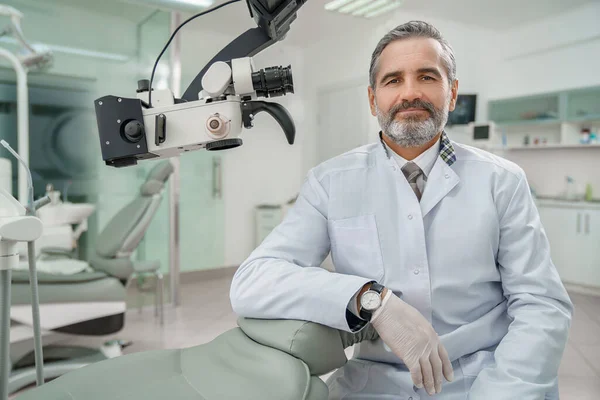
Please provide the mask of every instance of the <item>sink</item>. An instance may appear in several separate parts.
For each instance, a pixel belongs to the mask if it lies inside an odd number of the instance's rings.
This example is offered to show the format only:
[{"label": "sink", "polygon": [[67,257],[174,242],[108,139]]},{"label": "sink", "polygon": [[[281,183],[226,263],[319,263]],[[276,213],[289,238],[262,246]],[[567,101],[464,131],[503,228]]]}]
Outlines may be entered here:
[{"label": "sink", "polygon": [[71,224],[79,224],[86,220],[95,210],[96,206],[94,204],[82,203],[61,203],[54,205],[46,205],[38,210],[38,215],[45,226],[51,226]]}]

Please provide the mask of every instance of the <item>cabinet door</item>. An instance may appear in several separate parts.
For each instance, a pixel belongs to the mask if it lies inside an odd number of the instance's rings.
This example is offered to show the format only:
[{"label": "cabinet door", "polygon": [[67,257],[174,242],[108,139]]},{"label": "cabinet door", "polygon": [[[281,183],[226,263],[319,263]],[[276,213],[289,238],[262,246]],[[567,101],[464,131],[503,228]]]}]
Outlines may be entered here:
[{"label": "cabinet door", "polygon": [[583,231],[584,218],[582,210],[577,209],[554,207],[540,207],[539,212],[542,223],[550,244],[552,259],[557,269],[562,280],[566,282],[577,283],[581,280],[582,276],[581,272],[585,264],[585,256],[581,251],[584,247],[583,238],[584,240]]},{"label": "cabinet door", "polygon": [[584,237],[585,248],[581,255],[585,260],[583,264],[579,283],[583,285],[590,286],[600,287],[600,210],[586,210],[582,212],[582,230]]}]

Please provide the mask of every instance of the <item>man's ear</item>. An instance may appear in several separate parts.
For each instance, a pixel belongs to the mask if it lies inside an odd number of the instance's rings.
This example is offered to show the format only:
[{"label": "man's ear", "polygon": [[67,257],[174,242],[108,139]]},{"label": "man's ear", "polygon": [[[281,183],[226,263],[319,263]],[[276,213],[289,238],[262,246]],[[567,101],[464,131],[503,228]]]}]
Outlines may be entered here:
[{"label": "man's ear", "polygon": [[449,106],[449,110],[450,112],[454,111],[456,104],[458,92],[458,79],[455,79],[452,85],[451,92],[451,97]]},{"label": "man's ear", "polygon": [[376,110],[375,99],[375,93],[371,86],[369,86],[368,89],[369,104],[370,104],[371,113],[373,116],[377,116]]}]

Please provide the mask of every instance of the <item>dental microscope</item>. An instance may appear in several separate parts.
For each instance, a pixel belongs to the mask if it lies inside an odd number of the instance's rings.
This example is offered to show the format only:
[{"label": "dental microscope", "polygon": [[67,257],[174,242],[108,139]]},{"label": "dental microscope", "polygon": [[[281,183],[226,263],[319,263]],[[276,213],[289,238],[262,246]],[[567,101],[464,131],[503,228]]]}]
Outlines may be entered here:
[{"label": "dental microscope", "polygon": [[[262,111],[268,113],[279,123],[289,144],[293,144],[295,137],[295,125],[288,111],[278,103],[263,101],[258,99],[285,95],[294,91],[291,67],[276,66],[258,70],[254,67],[253,56],[286,36],[298,10],[307,0],[246,0],[250,14],[259,26],[246,31],[219,52],[200,72],[191,83],[181,98],[175,98],[171,89],[156,90],[152,87],[153,73],[151,79],[138,81],[137,95],[134,99],[109,95],[94,100],[102,154],[106,165],[117,167],[136,165],[138,160],[173,157],[185,152],[203,149],[214,151],[235,148],[243,143],[240,137],[243,128],[252,129],[254,116]],[[173,34],[194,18],[205,13],[201,13],[184,22]],[[222,4],[206,12],[211,12],[234,1]]]}]

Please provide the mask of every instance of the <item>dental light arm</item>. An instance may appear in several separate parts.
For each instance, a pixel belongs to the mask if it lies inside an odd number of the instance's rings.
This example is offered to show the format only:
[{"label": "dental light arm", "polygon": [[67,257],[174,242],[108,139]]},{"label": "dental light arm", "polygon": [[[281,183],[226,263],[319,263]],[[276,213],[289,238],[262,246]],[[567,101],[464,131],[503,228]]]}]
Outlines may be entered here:
[{"label": "dental light arm", "polygon": [[33,67],[38,68],[43,68],[48,67],[52,63],[53,57],[50,51],[46,49],[42,50],[34,48],[26,39],[21,28],[21,19],[23,18],[23,14],[15,8],[5,5],[0,5],[0,16],[5,16],[10,17],[11,24],[5,28],[2,34],[12,35],[24,50],[24,54],[20,55],[20,61],[24,67],[29,68]]},{"label": "dental light arm", "polygon": [[[151,81],[139,80],[136,99],[108,95],[96,100],[95,106],[103,159],[107,165],[118,167],[134,165],[140,160],[177,156],[184,152],[202,149],[213,150],[222,150],[240,146],[242,128],[252,128],[254,116],[263,111],[269,114],[279,123],[289,144],[294,144],[295,125],[288,111],[281,104],[256,100],[260,97],[277,97],[294,91],[291,67],[271,67],[259,70],[255,68],[251,57],[278,41],[284,38],[296,16],[296,12],[307,0],[246,0],[250,14],[259,26],[245,32],[220,51],[196,76],[180,99],[176,99],[170,89],[156,90],[150,87]],[[230,1],[205,12],[210,12],[236,1]]]}]

